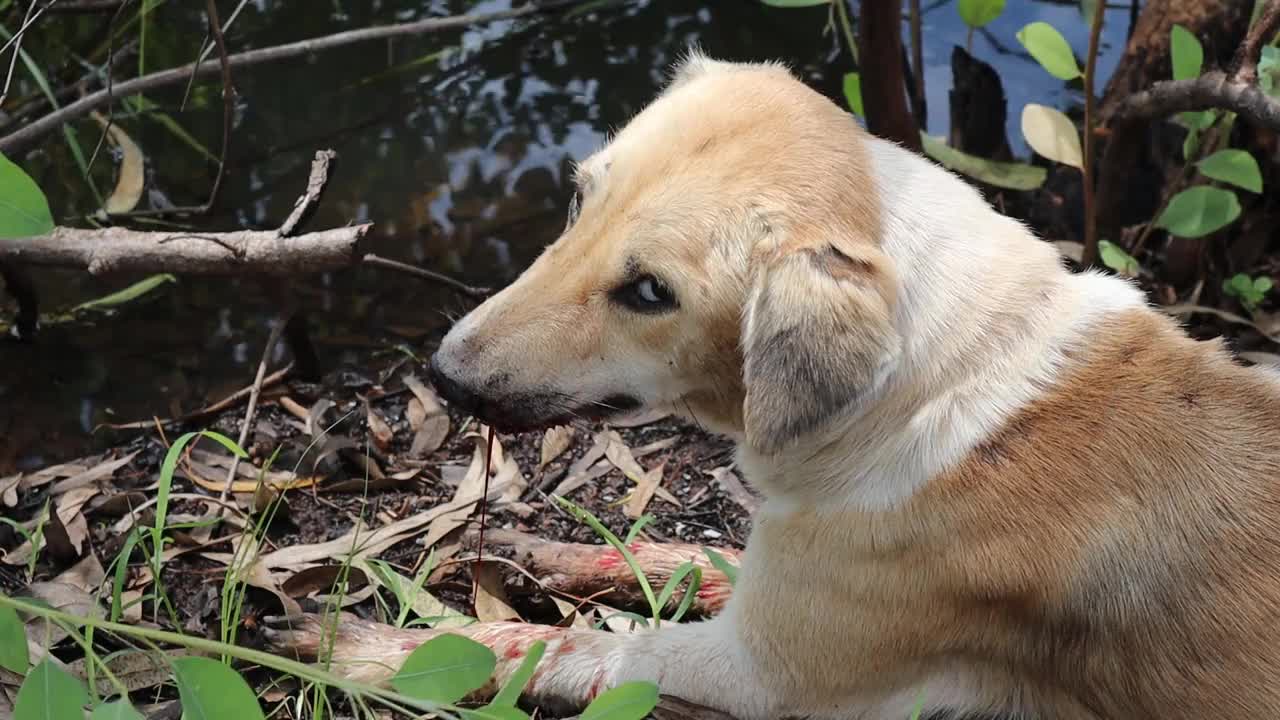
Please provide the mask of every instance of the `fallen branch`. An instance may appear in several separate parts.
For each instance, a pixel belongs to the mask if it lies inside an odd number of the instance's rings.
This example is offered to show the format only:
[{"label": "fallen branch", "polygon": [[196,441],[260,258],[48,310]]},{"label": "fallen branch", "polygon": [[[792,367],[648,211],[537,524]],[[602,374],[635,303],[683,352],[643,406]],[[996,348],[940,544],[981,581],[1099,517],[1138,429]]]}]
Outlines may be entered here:
[{"label": "fallen branch", "polygon": [[[646,607],[646,600],[635,575],[617,551],[606,545],[554,542],[516,531],[490,528],[486,536],[487,553],[509,557],[536,577],[545,588],[576,597],[594,597],[619,608]],[[726,576],[711,564],[701,545],[678,543],[658,543],[640,541],[630,544],[629,549],[652,587],[664,587],[676,569],[685,562],[691,562],[702,570],[701,585],[689,609],[691,615],[704,617],[718,614],[731,593],[731,584]],[[739,565],[740,550],[715,548],[733,566]],[[684,592],[682,588],[673,593],[666,609],[673,610],[681,603]],[[465,538],[466,545],[473,550],[478,538],[473,534]]]},{"label": "fallen branch", "polygon": [[[299,57],[356,43],[429,33],[520,17],[572,4],[575,0],[555,0],[542,3],[529,2],[520,7],[504,11],[426,19],[412,22],[348,31],[277,46],[255,49],[226,56],[227,69],[237,69],[279,60]],[[158,88],[181,83],[193,75],[211,74],[220,70],[219,61],[210,59],[146,75],[116,84],[112,92],[100,90],[31,122],[12,133],[0,138],[0,151],[11,156],[23,151],[40,138],[64,124],[111,102],[113,98],[148,92]]]},{"label": "fallen branch", "polygon": [[118,227],[99,229],[57,228],[45,235],[12,239],[0,244],[0,261],[22,264],[85,268],[94,276],[118,272],[163,272],[192,275],[216,275],[254,273],[279,276],[329,271],[349,267],[360,258],[360,242],[373,225],[366,223],[310,233],[292,238],[280,238],[276,230],[203,233],[141,231]]}]

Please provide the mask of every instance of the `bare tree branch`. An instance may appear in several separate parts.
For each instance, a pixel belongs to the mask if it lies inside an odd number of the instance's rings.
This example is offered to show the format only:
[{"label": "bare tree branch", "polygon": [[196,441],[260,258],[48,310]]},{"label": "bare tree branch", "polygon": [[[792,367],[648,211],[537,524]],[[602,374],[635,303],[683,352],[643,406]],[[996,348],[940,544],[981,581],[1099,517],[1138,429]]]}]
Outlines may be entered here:
[{"label": "bare tree branch", "polygon": [[190,233],[139,231],[118,227],[100,229],[56,228],[46,235],[12,239],[0,244],[0,261],[25,264],[84,268],[95,275],[126,271],[137,272],[167,272],[192,275],[217,275],[255,273],[279,276],[336,270],[353,265],[360,257],[360,241],[373,225],[363,224],[310,233],[290,239],[280,238],[275,230],[213,233]]},{"label": "bare tree branch", "polygon": [[1266,94],[1255,84],[1246,83],[1216,70],[1192,80],[1167,81],[1157,82],[1148,89],[1130,96],[1117,108],[1115,118],[1134,119],[1149,119],[1168,116],[1180,112],[1214,109],[1229,110],[1251,122],[1280,132],[1280,103]]},{"label": "bare tree branch", "polygon": [[[425,19],[413,22],[353,30],[277,46],[255,49],[227,56],[228,67],[235,69],[306,55],[362,42],[435,32],[525,16],[573,4],[578,0],[551,0],[541,3],[530,1],[520,7],[504,11]],[[103,89],[33,121],[0,139],[0,151],[10,155],[19,153],[49,132],[110,102],[112,96]],[[181,83],[194,73],[199,75],[210,74],[219,70],[219,63],[206,60],[150,74],[117,84],[114,89],[116,95],[121,96],[150,91],[160,87]]]},{"label": "bare tree branch", "polygon": [[1248,33],[1233,59],[1234,77],[1237,81],[1247,84],[1253,84],[1257,79],[1257,64],[1260,58],[1261,48],[1273,38],[1280,27],[1280,1],[1270,0]]}]

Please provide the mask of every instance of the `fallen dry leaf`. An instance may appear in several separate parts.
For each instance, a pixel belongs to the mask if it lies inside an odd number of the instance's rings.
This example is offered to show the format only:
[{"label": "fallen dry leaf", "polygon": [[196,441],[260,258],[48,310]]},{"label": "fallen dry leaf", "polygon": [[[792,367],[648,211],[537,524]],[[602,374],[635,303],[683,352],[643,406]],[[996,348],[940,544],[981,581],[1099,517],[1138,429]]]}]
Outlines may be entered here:
[{"label": "fallen dry leaf", "polygon": [[543,435],[541,445],[541,454],[537,469],[541,469],[565,452],[572,444],[574,436],[573,428],[566,426],[558,426],[549,429]]},{"label": "fallen dry leaf", "polygon": [[[100,462],[93,466],[78,473],[71,475],[60,481],[50,489],[50,494],[55,495],[65,493],[77,488],[87,486],[100,480],[111,476],[120,468],[126,465],[137,455],[139,451],[134,451],[116,460]],[[25,485],[24,489],[38,486],[37,473],[27,477],[32,480],[31,484]]]},{"label": "fallen dry leaf", "polygon": [[[124,650],[106,657],[105,662],[109,670],[128,692],[133,692],[162,685],[172,677],[172,667],[168,662],[170,658],[181,657],[190,654],[184,649],[179,648],[166,651],[162,657],[150,652],[138,650]],[[100,668],[96,668],[95,673],[97,680],[98,692],[106,697],[117,692],[117,686],[112,681]],[[85,658],[80,658],[68,664],[68,672],[83,680],[88,680]]]},{"label": "fallen dry leaf", "polygon": [[18,499],[17,489],[23,475],[21,473],[2,478],[0,478],[0,503],[8,507],[15,507]]},{"label": "fallen dry leaf", "polygon": [[369,429],[375,445],[381,450],[385,452],[389,447],[394,435],[392,429],[386,422],[372,407],[367,401],[366,403],[366,416]]},{"label": "fallen dry leaf", "polygon": [[637,484],[624,508],[624,513],[629,517],[635,519],[643,515],[654,495],[659,490],[665,465],[664,462],[643,475]]},{"label": "fallen dry leaf", "polygon": [[654,423],[669,417],[669,413],[653,409],[649,410],[643,410],[611,420],[607,423],[610,427],[630,428],[639,427]]},{"label": "fallen dry leaf", "polygon": [[479,561],[473,564],[473,570],[476,574],[476,584],[475,609],[476,617],[480,622],[521,620],[519,614],[510,605],[503,586],[503,576],[497,563]]},{"label": "fallen dry leaf", "polygon": [[561,614],[561,620],[555,624],[561,627],[571,627],[585,629],[591,629],[591,623],[582,613],[578,612],[574,605],[557,597],[552,596],[551,599]]},{"label": "fallen dry leaf", "polygon": [[[285,593],[294,598],[301,598],[317,593],[330,591],[344,572],[344,566],[340,564],[324,564],[303,569],[295,573],[280,585]],[[357,590],[369,584],[368,576],[365,571],[357,567],[345,567],[348,590]]]},{"label": "fallen dry leaf", "polygon": [[[442,446],[450,430],[450,420],[447,412],[435,394],[412,374],[403,378],[404,383],[413,392],[414,398],[409,402],[410,423],[415,432],[410,451],[411,457],[419,458],[433,453]],[[418,422],[414,422],[414,417],[418,415]]]},{"label": "fallen dry leaf", "polygon": [[749,514],[753,515],[759,509],[761,502],[759,498],[749,491],[741,480],[729,465],[705,472],[713,477],[731,499]]},{"label": "fallen dry leaf", "polygon": [[98,463],[89,463],[84,460],[77,460],[48,467],[25,475],[20,482],[19,489],[23,491],[42,486],[60,478],[74,476],[87,471]]},{"label": "fallen dry leaf", "polygon": [[91,594],[99,588],[105,579],[105,571],[95,554],[89,553],[88,555],[71,567],[59,574],[53,581],[75,586],[87,594]]}]

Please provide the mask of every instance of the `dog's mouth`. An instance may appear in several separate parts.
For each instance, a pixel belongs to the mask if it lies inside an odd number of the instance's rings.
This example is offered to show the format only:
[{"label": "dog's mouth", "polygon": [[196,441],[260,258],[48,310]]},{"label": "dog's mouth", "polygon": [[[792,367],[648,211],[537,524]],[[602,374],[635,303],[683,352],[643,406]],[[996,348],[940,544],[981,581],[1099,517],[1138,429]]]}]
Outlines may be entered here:
[{"label": "dog's mouth", "polygon": [[497,430],[506,433],[530,432],[579,421],[601,421],[631,413],[644,407],[639,398],[623,393],[610,394],[597,400],[584,401],[562,393],[533,391],[529,392],[505,393],[486,388],[479,390],[466,386],[438,371],[433,365],[431,375],[432,382],[443,399],[451,406],[474,417]]}]

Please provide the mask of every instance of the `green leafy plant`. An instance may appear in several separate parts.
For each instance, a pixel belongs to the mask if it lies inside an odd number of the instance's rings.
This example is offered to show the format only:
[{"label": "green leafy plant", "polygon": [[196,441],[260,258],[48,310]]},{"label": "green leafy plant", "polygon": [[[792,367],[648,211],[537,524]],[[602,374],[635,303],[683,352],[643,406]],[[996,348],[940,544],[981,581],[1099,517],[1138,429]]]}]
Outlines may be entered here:
[{"label": "green leafy plant", "polygon": [[1176,236],[1186,238],[1198,238],[1220,230],[1238,218],[1241,212],[1241,206],[1235,193],[1228,190],[1204,185],[1186,189],[1174,195],[1155,221],[1155,226],[1165,230]]},{"label": "green leafy plant", "polygon": [[1255,311],[1272,289],[1274,284],[1271,278],[1266,276],[1260,276],[1255,278],[1243,273],[1239,273],[1223,281],[1223,289],[1226,294],[1236,298],[1244,308],[1251,313]]},{"label": "green leafy plant", "polygon": [[1072,80],[1083,76],[1083,72],[1080,68],[1070,46],[1059,31],[1046,22],[1037,21],[1024,26],[1016,35],[1017,39],[1048,73],[1062,80]]},{"label": "green leafy plant", "polygon": [[16,611],[10,607],[0,607],[0,666],[14,673],[21,675],[25,674],[29,667],[29,654],[23,624]]},{"label": "green leafy plant", "polygon": [[1254,193],[1261,193],[1263,186],[1262,176],[1256,159],[1247,151],[1236,149],[1223,149],[1195,163],[1199,172],[1207,177],[1231,184]]},{"label": "green leafy plant", "polygon": [[1121,275],[1128,277],[1135,277],[1139,274],[1140,266],[1137,260],[1119,246],[1103,238],[1099,243],[1100,258],[1104,265]]},{"label": "green leafy plant", "polygon": [[25,237],[46,234],[55,227],[46,197],[31,177],[18,166],[0,153],[0,239]]},{"label": "green leafy plant", "polygon": [[221,718],[242,718],[246,720],[262,720],[264,716],[257,698],[239,674],[223,663],[206,657],[190,656],[176,659],[172,662],[184,717],[193,720],[217,720]]},{"label": "green leafy plant", "polygon": [[108,310],[133,301],[149,293],[164,284],[177,282],[177,278],[173,274],[163,273],[149,276],[123,289],[105,296],[79,304],[72,308],[72,312],[87,310]]},{"label": "green leafy plant", "polygon": [[865,114],[861,91],[861,80],[859,72],[851,72],[844,75],[843,80],[843,94],[850,109],[858,118],[865,118]]},{"label": "green leafy plant", "polygon": [[[635,577],[650,608],[650,617],[657,628],[661,623],[661,612],[680,584],[687,576],[690,580],[681,602],[671,619],[674,623],[681,619],[692,604],[702,580],[701,569],[688,561],[677,567],[660,593],[655,594],[647,577],[627,545],[638,531],[634,527],[626,542],[620,539],[606,527],[589,511],[560,496],[554,496],[555,501],[578,519],[586,524],[619,553]],[[637,619],[633,614],[619,614]],[[642,624],[648,624],[641,619]]]},{"label": "green leafy plant", "polygon": [[961,19],[967,25],[966,50],[971,52],[974,31],[991,23],[1003,13],[1006,4],[1006,0],[960,0],[957,4],[957,11]]},{"label": "green leafy plant", "polygon": [[90,699],[81,681],[54,664],[50,658],[46,658],[27,673],[15,699],[13,716],[14,720],[80,720],[84,717],[82,708]]}]

